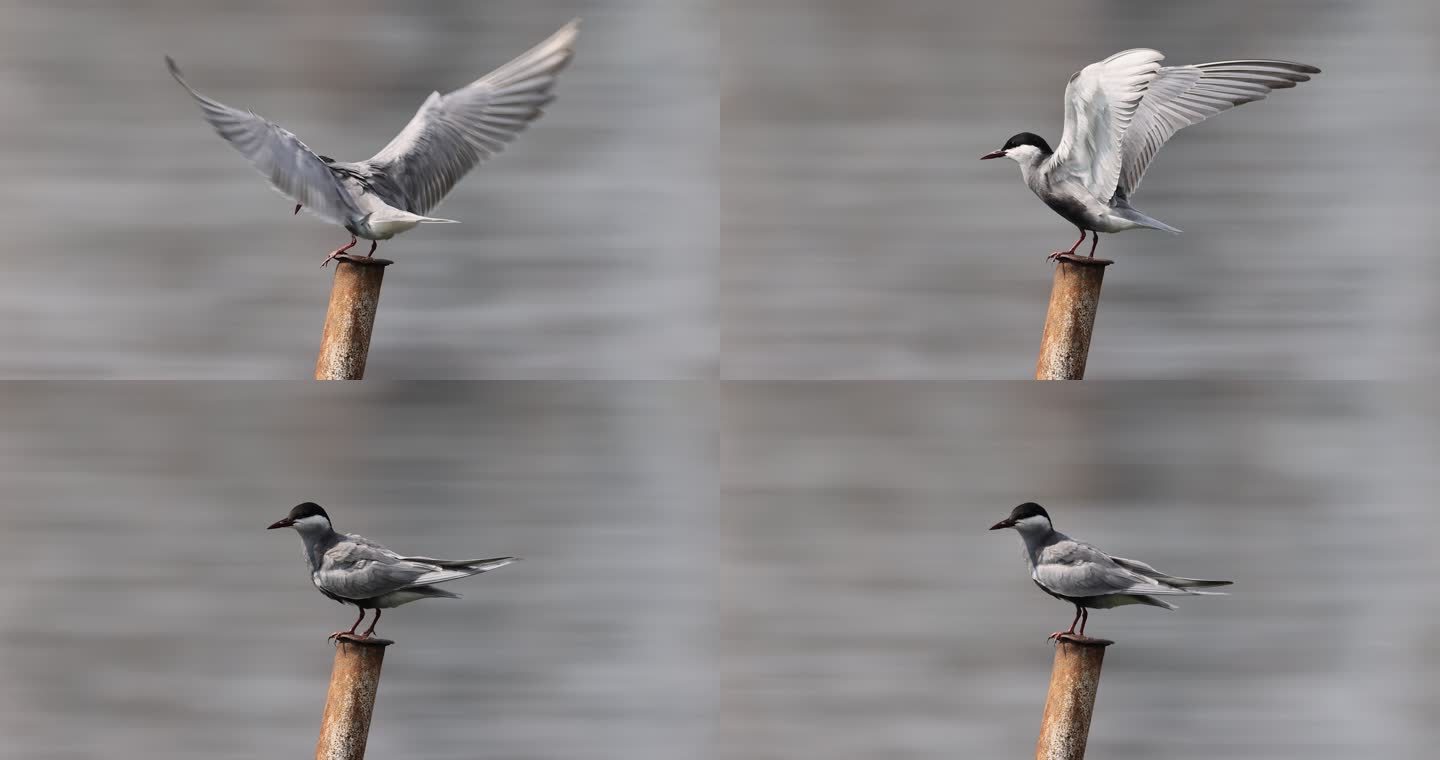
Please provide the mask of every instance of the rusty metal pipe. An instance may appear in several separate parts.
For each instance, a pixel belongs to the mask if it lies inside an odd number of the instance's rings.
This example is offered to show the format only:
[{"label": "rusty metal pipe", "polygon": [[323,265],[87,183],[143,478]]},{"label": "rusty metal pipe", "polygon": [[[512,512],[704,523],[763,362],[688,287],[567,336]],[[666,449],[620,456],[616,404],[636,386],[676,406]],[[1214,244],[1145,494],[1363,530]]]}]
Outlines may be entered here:
[{"label": "rusty metal pipe", "polygon": [[363,760],[386,647],[394,641],[376,638],[360,639],[342,635],[337,643],[331,679],[315,754],[316,760]]},{"label": "rusty metal pipe", "polygon": [[322,335],[321,347],[317,358],[314,376],[316,380],[359,380],[363,377],[385,269],[393,261],[366,257],[343,255],[336,258],[336,269]]},{"label": "rusty metal pipe", "polygon": [[1105,269],[1113,261],[1072,255],[1064,255],[1058,258],[1035,374],[1035,380],[1083,380]]},{"label": "rusty metal pipe", "polygon": [[1036,748],[1036,760],[1083,760],[1100,677],[1105,648],[1115,642],[1109,640],[1063,634],[1057,643],[1050,684]]}]

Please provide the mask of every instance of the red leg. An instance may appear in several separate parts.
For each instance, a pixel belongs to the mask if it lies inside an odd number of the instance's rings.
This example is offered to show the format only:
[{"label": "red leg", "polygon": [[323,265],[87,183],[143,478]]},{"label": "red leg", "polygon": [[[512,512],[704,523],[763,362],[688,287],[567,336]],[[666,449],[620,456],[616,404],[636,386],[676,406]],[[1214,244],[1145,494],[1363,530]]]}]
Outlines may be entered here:
[{"label": "red leg", "polygon": [[350,243],[330,253],[328,257],[322,262],[322,268],[326,267],[331,260],[335,259],[346,252],[357,244],[358,240],[353,234]]},{"label": "red leg", "polygon": [[1090,259],[1094,257],[1096,248],[1098,244],[1098,232],[1092,232],[1092,247],[1089,255]]},{"label": "red leg", "polygon": [[1079,635],[1083,637],[1085,634],[1085,628],[1088,621],[1088,610],[1082,608],[1082,617],[1081,619]]},{"label": "red leg", "polygon": [[[367,257],[373,257],[374,254],[378,245],[378,240],[372,240],[372,245],[368,253],[367,252]],[[1091,256],[1093,256],[1093,247]]]},{"label": "red leg", "polygon": [[332,633],[328,638],[331,639],[337,639],[342,636],[349,635],[355,635],[356,630],[366,615],[365,609],[361,608],[359,617],[348,631],[344,631]]},{"label": "red leg", "polygon": [[[1069,629],[1066,631],[1053,633],[1046,638],[1057,640],[1062,636],[1067,635],[1074,635],[1077,623],[1080,621],[1083,610],[1078,604],[1076,607],[1076,614]],[[1082,634],[1083,636],[1083,627]]]},{"label": "red leg", "polygon": [[[1079,245],[1084,241],[1087,230],[1080,229],[1080,237],[1070,249],[1066,251],[1058,251],[1054,252],[1047,257],[1047,260],[1056,261],[1060,256],[1067,255],[1074,255]],[[1098,233],[1094,236],[1098,241]],[[1093,254],[1093,244],[1092,246],[1092,256]]]},{"label": "red leg", "polygon": [[361,636],[361,638],[369,638],[374,632],[376,624],[377,624],[381,614],[381,609],[376,608],[374,617],[369,627]]}]

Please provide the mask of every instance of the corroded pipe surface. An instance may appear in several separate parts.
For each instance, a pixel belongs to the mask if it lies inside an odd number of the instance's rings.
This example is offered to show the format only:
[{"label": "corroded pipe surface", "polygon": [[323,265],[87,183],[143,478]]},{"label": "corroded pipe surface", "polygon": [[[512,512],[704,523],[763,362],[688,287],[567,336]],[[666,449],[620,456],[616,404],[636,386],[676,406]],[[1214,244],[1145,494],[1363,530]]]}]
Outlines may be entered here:
[{"label": "corroded pipe surface", "polygon": [[322,335],[322,341],[315,368],[315,380],[359,380],[363,377],[385,269],[393,261],[343,255],[336,258],[336,269]]},{"label": "corroded pipe surface", "polygon": [[337,643],[331,679],[315,754],[316,760],[363,760],[380,677],[385,648],[394,641],[372,638],[364,640],[343,636]]},{"label": "corroded pipe surface", "polygon": [[1056,268],[1035,376],[1035,380],[1083,380],[1105,268],[1113,262],[1109,260],[1067,255],[1060,257]]},{"label": "corroded pipe surface", "polygon": [[1036,748],[1036,760],[1083,760],[1100,677],[1105,648],[1113,641],[1064,634],[1057,643],[1050,685]]}]

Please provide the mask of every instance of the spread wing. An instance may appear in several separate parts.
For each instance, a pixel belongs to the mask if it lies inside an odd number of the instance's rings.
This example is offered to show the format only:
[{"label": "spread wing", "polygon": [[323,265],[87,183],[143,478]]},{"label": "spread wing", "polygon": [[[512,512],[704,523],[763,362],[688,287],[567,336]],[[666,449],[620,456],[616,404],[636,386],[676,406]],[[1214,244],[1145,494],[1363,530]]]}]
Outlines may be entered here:
[{"label": "spread wing", "polygon": [[1091,64],[1073,75],[1066,89],[1064,133],[1054,155],[1057,167],[1062,167],[1078,179],[1100,200],[1107,203],[1114,194],[1122,169],[1122,141],[1151,82],[1160,70],[1161,52],[1149,49],[1132,49],[1117,53],[1102,61]]},{"label": "spread wing", "polygon": [[558,74],[570,61],[578,31],[578,20],[572,21],[542,43],[471,84],[443,96],[433,92],[405,128],[365,164],[389,178],[399,196],[388,201],[412,213],[425,214],[435,207],[462,177],[483,160],[501,151],[505,145],[543,113],[542,108],[554,98],[550,93]]},{"label": "spread wing", "polygon": [[1186,590],[1163,585],[1124,568],[1098,549],[1078,541],[1066,540],[1045,548],[1031,577],[1047,590],[1060,595],[1073,597],[1098,596],[1113,594],[1174,595],[1187,594]]},{"label": "spread wing", "polygon": [[327,165],[291,132],[253,113],[232,108],[198,92],[185,81],[173,59],[167,56],[166,62],[171,74],[199,104],[205,118],[219,134],[252,163],[274,188],[327,221],[343,226],[349,217],[358,216],[354,206]]},{"label": "spread wing", "polygon": [[1239,105],[1263,99],[1273,90],[1291,88],[1321,71],[1316,67],[1288,61],[1256,59],[1207,63],[1189,66],[1163,67],[1151,81],[1122,138],[1122,164],[1117,191],[1128,197],[1136,190],[1149,164],[1164,143],[1180,130]]}]

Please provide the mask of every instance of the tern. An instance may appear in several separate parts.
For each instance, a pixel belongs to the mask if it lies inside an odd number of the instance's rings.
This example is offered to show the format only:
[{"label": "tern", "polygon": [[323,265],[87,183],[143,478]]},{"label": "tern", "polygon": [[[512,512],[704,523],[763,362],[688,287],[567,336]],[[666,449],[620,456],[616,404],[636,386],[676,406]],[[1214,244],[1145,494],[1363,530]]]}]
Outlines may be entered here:
[{"label": "tern", "polygon": [[981,160],[1007,157],[1019,164],[1024,182],[1047,206],[1078,228],[1081,236],[1069,250],[1052,253],[1050,259],[1074,255],[1088,232],[1093,234],[1090,255],[1093,259],[1100,232],[1114,233],[1141,227],[1178,233],[1178,229],[1145,215],[1129,204],[1156,152],[1178,131],[1239,105],[1263,99],[1273,90],[1291,88],[1321,72],[1314,66],[1289,61],[1258,59],[1225,61],[1182,66],[1160,66],[1164,56],[1156,50],[1139,48],[1120,52],[1073,73],[1065,91],[1064,130],[1055,151],[1042,137],[1028,131],[1014,135],[998,150],[982,155]]},{"label": "tern", "polygon": [[[335,532],[325,510],[313,502],[305,502],[294,507],[286,517],[270,525],[268,529],[293,528],[300,536],[313,583],[322,594],[342,604],[354,604],[361,613],[350,630],[331,634],[330,638],[351,637],[364,639],[372,636],[382,610],[426,598],[460,598],[459,594],[436,588],[437,584],[494,570],[516,561],[515,556],[484,559],[448,560],[417,556],[402,556],[362,536]],[[375,609],[374,619],[363,634],[354,633],[370,609]]]},{"label": "tern", "polygon": [[535,47],[487,75],[446,95],[433,91],[405,128],[373,157],[360,162],[342,162],[315,153],[289,131],[253,113],[235,109],[198,92],[186,82],[173,59],[165,56],[170,73],[200,105],[205,119],[280,192],[295,201],[295,215],[304,207],[324,220],[344,227],[353,236],[350,242],[329,254],[322,266],[353,248],[360,237],[372,241],[369,253],[372,257],[379,243],[423,223],[452,223],[456,221],[428,216],[460,179],[479,163],[497,152],[543,113],[542,108],[552,101],[557,75],[571,60],[579,22],[574,20]]},{"label": "tern", "polygon": [[1197,589],[1231,585],[1231,581],[1204,580],[1167,575],[1140,561],[1110,556],[1095,547],[1054,530],[1047,511],[1037,503],[1027,502],[1014,508],[1008,517],[992,526],[990,530],[1013,528],[1020,534],[1033,582],[1045,593],[1075,605],[1076,613],[1069,630],[1050,634],[1050,639],[1076,635],[1076,623],[1080,626],[1079,635],[1083,638],[1089,609],[1107,609],[1124,605],[1141,604],[1175,610],[1175,605],[1158,597],[1180,595],[1225,595],[1224,592],[1202,591]]}]

